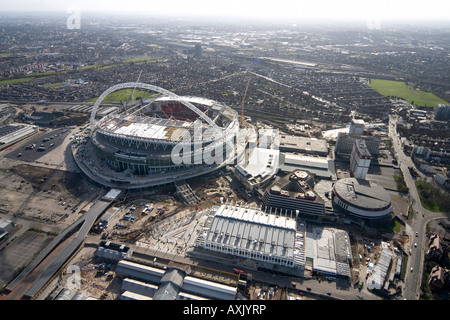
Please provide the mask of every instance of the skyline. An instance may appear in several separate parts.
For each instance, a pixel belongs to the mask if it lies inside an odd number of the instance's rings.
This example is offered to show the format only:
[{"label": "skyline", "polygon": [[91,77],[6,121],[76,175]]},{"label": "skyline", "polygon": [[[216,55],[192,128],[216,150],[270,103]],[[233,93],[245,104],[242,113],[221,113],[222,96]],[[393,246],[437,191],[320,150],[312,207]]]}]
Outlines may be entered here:
[{"label": "skyline", "polygon": [[339,1],[321,0],[312,3],[308,1],[286,0],[272,1],[264,0],[260,1],[250,0],[241,1],[237,0],[232,0],[225,2],[220,1],[194,0],[188,2],[180,0],[162,1],[150,1],[130,0],[125,2],[117,0],[107,1],[103,0],[97,1],[82,0],[78,1],[66,0],[20,0],[13,2],[2,1],[2,12],[67,12],[74,7],[79,8],[81,13],[96,13],[101,12],[111,14],[129,14],[174,16],[183,17],[219,17],[253,19],[270,19],[268,22],[281,19],[298,20],[317,20],[350,22],[370,19],[379,21],[416,22],[439,21],[449,21],[450,3],[440,0],[431,1],[417,0],[413,1],[401,0],[392,2],[387,0],[366,1],[348,0]]}]

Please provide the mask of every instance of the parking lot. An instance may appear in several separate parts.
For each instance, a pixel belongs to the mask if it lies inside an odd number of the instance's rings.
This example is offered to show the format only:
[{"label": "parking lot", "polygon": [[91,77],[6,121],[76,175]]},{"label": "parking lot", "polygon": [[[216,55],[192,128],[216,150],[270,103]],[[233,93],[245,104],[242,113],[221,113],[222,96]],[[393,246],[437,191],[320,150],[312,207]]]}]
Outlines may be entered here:
[{"label": "parking lot", "polygon": [[52,160],[60,159],[58,164],[62,162],[63,158],[54,156],[52,152],[54,150],[61,146],[70,133],[69,129],[58,128],[60,129],[49,129],[44,132],[40,132],[32,138],[28,140],[14,150],[6,154],[5,157],[28,162],[44,162],[55,164]]}]

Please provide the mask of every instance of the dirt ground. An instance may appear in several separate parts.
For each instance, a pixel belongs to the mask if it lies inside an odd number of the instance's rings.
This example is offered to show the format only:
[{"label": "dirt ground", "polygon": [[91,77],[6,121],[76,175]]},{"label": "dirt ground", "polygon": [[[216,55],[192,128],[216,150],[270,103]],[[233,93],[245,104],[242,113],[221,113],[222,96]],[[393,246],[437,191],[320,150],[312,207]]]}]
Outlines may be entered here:
[{"label": "dirt ground", "polygon": [[8,212],[43,221],[59,223],[65,220],[87,203],[95,196],[98,189],[82,178],[79,173],[72,172],[25,164],[20,164],[8,170],[0,170],[0,187],[3,191],[0,195],[1,210],[6,213]]},{"label": "dirt ground", "polygon": [[406,218],[407,218],[408,214],[408,211],[410,204],[407,199],[397,196],[392,196],[392,202],[391,200],[393,207],[393,211],[396,216],[402,216]]},{"label": "dirt ground", "polygon": [[[50,295],[62,289],[69,288],[79,293],[83,293],[90,298],[102,300],[117,300],[120,290],[122,280],[116,276],[115,272],[109,269],[107,264],[102,265],[102,261],[97,261],[94,255],[95,247],[85,246],[80,251],[70,262],[62,272],[55,278],[46,291],[41,294],[41,299],[49,299]],[[79,282],[74,281],[74,277],[75,273],[70,272],[76,268],[74,267],[79,267]],[[101,265],[103,270],[99,270]]]}]

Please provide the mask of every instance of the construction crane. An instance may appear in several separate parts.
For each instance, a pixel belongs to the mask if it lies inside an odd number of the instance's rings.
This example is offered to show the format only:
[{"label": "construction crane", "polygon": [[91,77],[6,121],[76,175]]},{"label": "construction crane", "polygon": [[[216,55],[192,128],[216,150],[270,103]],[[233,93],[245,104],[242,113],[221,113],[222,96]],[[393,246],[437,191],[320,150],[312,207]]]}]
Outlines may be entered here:
[{"label": "construction crane", "polygon": [[245,90],[242,102],[242,107],[240,119],[240,127],[243,128],[244,126],[244,108],[246,96],[250,81],[250,76],[249,76]]},{"label": "construction crane", "polygon": [[[137,86],[135,86],[132,91],[131,95],[131,99],[133,102],[134,98],[134,94],[136,87]],[[139,74],[138,78],[136,82],[138,83],[140,79],[142,73],[142,69]]]}]

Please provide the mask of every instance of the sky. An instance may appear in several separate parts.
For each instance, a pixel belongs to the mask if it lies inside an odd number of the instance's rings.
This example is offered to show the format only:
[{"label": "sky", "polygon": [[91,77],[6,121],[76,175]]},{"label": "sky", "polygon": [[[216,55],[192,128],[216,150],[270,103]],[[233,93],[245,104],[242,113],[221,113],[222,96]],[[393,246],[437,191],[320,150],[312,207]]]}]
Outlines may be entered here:
[{"label": "sky", "polygon": [[0,0],[0,13],[4,11],[67,11],[74,6],[78,7],[81,13],[94,11],[128,13],[147,13],[151,15],[198,16],[227,16],[241,18],[281,19],[285,18],[308,19],[327,19],[348,21],[360,19],[368,19],[414,21],[428,21],[433,20],[450,21],[450,1],[446,0],[220,0],[102,0]]}]

